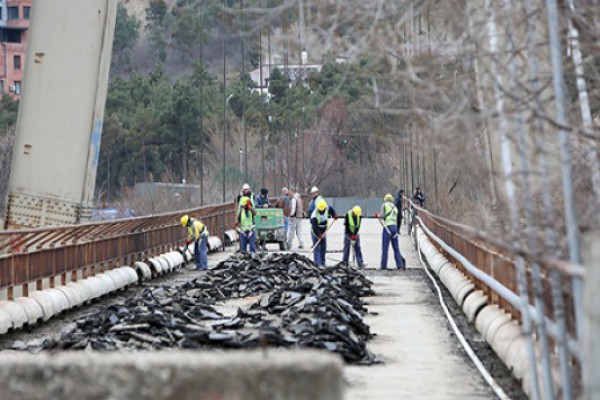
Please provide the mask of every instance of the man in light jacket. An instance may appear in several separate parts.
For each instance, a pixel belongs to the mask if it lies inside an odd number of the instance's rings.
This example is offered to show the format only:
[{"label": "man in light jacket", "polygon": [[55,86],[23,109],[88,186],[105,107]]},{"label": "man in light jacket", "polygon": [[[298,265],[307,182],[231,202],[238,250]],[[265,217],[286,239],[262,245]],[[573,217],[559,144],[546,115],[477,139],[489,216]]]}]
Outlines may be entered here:
[{"label": "man in light jacket", "polygon": [[299,194],[290,190],[288,191],[289,201],[289,207],[290,211],[289,220],[289,227],[287,233],[287,239],[288,249],[291,249],[293,242],[295,236],[297,236],[299,244],[298,248],[301,249],[304,247],[304,244],[302,236],[302,219],[304,211],[303,204],[303,200]]}]

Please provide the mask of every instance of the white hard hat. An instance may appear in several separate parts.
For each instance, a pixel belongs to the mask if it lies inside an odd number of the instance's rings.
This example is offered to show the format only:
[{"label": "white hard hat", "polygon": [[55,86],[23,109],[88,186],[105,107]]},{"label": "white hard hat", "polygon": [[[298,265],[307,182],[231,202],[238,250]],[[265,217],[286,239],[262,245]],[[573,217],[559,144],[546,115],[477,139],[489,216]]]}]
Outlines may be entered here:
[{"label": "white hard hat", "polygon": [[319,192],[319,191],[318,187],[314,186],[311,189],[311,194],[313,194]]},{"label": "white hard hat", "polygon": [[242,187],[242,190],[250,190],[250,185],[248,183],[244,183]]}]

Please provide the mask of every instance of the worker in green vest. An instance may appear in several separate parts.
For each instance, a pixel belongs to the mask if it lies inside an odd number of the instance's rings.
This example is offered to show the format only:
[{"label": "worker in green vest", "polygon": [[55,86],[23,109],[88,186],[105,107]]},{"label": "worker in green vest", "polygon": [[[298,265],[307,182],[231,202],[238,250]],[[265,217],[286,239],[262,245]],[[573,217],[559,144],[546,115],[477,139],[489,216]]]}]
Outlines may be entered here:
[{"label": "worker in green vest", "polygon": [[393,202],[394,198],[391,194],[385,194],[381,210],[381,214],[375,212],[375,217],[378,218],[383,227],[382,246],[381,265],[381,269],[387,269],[389,243],[391,242],[394,253],[395,262],[398,269],[404,270],[405,268],[402,255],[399,248],[398,239],[397,221],[398,215],[398,210]]},{"label": "worker in green vest", "polygon": [[348,265],[351,246],[354,247],[356,259],[359,267],[364,267],[363,257],[360,245],[360,240],[359,233],[361,222],[362,209],[357,205],[348,212],[345,217],[345,232],[344,237],[343,260],[343,265]]},{"label": "worker in green vest", "polygon": [[196,270],[206,270],[208,267],[207,261],[208,245],[207,247],[208,242],[209,232],[205,224],[198,220],[189,217],[188,215],[181,216],[181,225],[188,228],[188,237],[186,241],[186,247],[190,245],[193,240],[194,244],[194,255],[196,267]]},{"label": "worker in green vest", "polygon": [[250,253],[254,253],[256,250],[256,237],[254,227],[254,220],[256,213],[252,205],[250,197],[243,197],[240,202],[240,207],[238,211],[236,226],[240,228],[240,249],[241,253],[247,253],[249,248]]}]

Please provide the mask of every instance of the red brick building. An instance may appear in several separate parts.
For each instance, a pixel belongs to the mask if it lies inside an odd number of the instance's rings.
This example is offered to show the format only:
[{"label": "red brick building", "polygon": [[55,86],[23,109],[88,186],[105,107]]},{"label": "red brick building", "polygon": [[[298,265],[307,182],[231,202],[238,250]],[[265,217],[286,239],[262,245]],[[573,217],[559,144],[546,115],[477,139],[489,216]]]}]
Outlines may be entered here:
[{"label": "red brick building", "polygon": [[31,0],[0,0],[0,94],[9,94],[16,97],[20,96],[22,88],[23,76],[27,46],[29,23],[31,7]]}]

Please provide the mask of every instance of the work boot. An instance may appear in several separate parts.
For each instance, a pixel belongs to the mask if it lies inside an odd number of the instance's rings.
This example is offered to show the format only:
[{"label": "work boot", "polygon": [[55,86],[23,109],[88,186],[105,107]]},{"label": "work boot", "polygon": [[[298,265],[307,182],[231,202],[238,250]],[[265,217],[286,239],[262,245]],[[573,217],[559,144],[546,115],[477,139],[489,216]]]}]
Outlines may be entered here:
[{"label": "work boot", "polygon": [[364,263],[360,264],[358,264],[358,267],[362,269],[366,268],[368,266]]}]

